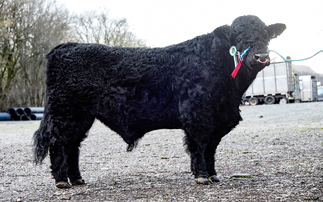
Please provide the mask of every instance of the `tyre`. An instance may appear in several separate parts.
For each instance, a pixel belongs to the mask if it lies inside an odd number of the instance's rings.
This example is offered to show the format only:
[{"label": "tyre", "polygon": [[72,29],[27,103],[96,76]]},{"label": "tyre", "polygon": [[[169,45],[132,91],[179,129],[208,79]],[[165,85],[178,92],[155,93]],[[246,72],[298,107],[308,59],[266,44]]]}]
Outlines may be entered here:
[{"label": "tyre", "polygon": [[269,95],[270,96],[265,97],[264,101],[266,105],[267,104],[274,104],[275,102],[275,98],[273,96]]},{"label": "tyre", "polygon": [[252,98],[248,98],[250,99],[248,100],[250,104],[250,105],[254,106],[258,104],[259,102],[258,98],[256,97],[250,97]]},{"label": "tyre", "polygon": [[279,104],[283,105],[288,103],[288,99],[286,98],[282,98],[279,102]]}]

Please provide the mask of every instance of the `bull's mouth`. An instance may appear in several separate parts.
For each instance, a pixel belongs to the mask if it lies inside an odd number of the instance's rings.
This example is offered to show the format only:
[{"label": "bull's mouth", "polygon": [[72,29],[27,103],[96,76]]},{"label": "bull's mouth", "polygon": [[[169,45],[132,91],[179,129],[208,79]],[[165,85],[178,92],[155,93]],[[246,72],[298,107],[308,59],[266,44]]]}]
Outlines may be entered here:
[{"label": "bull's mouth", "polygon": [[268,59],[264,60],[266,61],[261,61],[260,58],[257,60],[259,63],[265,64],[265,65],[270,63],[270,60]]}]

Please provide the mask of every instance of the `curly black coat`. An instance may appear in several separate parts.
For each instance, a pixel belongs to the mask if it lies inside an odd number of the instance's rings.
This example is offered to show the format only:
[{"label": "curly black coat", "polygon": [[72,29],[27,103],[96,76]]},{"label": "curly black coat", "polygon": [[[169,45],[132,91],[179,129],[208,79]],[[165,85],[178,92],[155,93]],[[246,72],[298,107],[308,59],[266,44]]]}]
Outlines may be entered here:
[{"label": "curly black coat", "polygon": [[[226,25],[218,28],[212,32],[181,43],[163,48],[136,48],[114,47],[97,44],[86,44],[70,43],[62,44],[53,49],[47,56],[48,61],[46,75],[46,99],[44,116],[39,129],[34,133],[35,157],[35,162],[40,164],[47,155],[49,150],[52,172],[58,187],[63,187],[61,182],[68,184],[68,177],[73,184],[83,184],[78,164],[80,142],[85,138],[88,131],[96,118],[120,135],[128,145],[128,151],[132,150],[138,140],[147,132],[158,129],[182,129],[185,133],[185,144],[191,156],[191,167],[197,183],[207,184],[211,181],[218,181],[214,167],[214,157],[215,151],[222,137],[228,133],[242,120],[239,111],[239,106],[242,95],[255,78],[258,72],[270,63],[267,52],[267,46],[271,38],[278,36],[285,30],[285,24],[276,24],[267,26],[258,18],[254,16],[243,16],[235,19],[231,26]],[[234,61],[228,50],[234,45],[240,53],[250,47],[243,59],[241,68],[235,79],[230,75],[234,68]]]}]

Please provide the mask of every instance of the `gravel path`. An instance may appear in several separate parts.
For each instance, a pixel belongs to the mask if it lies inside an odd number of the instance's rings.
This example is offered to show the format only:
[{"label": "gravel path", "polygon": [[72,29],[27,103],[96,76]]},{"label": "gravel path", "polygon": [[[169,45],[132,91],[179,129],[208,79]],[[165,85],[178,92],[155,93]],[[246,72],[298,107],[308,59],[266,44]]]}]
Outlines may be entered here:
[{"label": "gravel path", "polygon": [[[73,187],[66,190],[57,189],[51,176],[49,166],[49,158],[46,158],[44,164],[40,166],[33,166],[31,150],[33,132],[39,127],[39,122],[0,122],[0,201],[58,201],[62,200],[79,201],[323,201],[323,102],[280,105],[244,106],[240,108],[244,121],[229,134],[223,138],[217,150],[216,159],[216,169],[222,182],[206,186],[195,184],[193,177],[190,173],[189,157],[185,152],[182,140],[184,133],[180,130],[160,130],[146,134],[134,151],[126,153],[126,145],[118,135],[111,131],[99,122],[95,122],[89,133],[89,137],[82,143],[80,162],[80,166],[83,177],[86,181],[86,185]],[[231,177],[235,174],[249,175],[249,177],[239,178]]]}]

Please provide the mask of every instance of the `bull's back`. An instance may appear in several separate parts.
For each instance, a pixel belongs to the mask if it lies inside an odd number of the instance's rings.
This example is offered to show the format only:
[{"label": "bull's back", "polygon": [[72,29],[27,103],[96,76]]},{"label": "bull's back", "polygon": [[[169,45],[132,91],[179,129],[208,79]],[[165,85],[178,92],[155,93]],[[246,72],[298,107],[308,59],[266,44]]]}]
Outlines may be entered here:
[{"label": "bull's back", "polygon": [[54,103],[54,106],[64,105],[68,102],[76,107],[90,111],[96,116],[107,120],[104,122],[112,122],[125,124],[129,125],[134,124],[145,124],[154,123],[155,127],[161,127],[159,123],[163,123],[170,126],[173,124],[170,120],[177,116],[178,112],[178,101],[174,81],[174,72],[171,66],[167,66],[160,58],[156,57],[153,49],[142,49],[115,47],[109,47],[104,45],[94,44],[79,44],[69,43],[60,45],[53,49],[47,56],[48,61],[47,68],[47,85],[49,102]]}]

